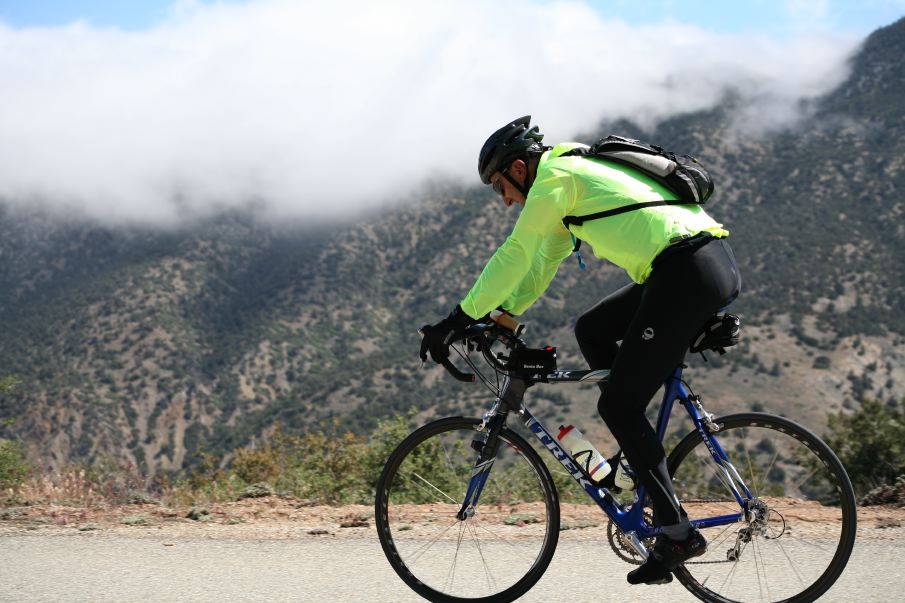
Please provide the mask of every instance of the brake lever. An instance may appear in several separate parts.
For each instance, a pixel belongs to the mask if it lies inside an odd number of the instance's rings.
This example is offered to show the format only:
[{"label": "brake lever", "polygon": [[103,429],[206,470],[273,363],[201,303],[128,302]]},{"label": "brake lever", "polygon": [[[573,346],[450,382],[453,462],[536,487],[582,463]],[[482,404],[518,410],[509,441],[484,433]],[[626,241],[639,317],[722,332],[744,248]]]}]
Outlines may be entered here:
[{"label": "brake lever", "polygon": [[[471,383],[475,382],[476,378],[474,374],[463,372],[453,365],[449,358],[445,358],[440,363],[453,377],[460,381]],[[426,357],[422,357],[419,369],[423,368],[426,362]],[[424,338],[423,327],[418,330],[419,335]]]},{"label": "brake lever", "polygon": [[420,361],[419,370],[423,369],[426,362],[426,358],[425,351],[423,345],[424,332],[423,330],[427,325],[424,327],[420,328],[417,332],[422,339],[422,347],[419,352],[419,357]]},{"label": "brake lever", "polygon": [[471,383],[475,382],[476,378],[474,374],[462,372],[447,358],[440,363],[456,380]]}]

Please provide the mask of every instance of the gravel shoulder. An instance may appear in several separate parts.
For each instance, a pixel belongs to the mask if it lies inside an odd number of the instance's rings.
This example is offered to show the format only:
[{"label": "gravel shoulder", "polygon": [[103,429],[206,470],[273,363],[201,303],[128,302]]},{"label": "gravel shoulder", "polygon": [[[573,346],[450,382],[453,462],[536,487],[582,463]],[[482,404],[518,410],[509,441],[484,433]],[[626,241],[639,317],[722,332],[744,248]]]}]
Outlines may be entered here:
[{"label": "gravel shoulder", "polygon": [[[364,601],[420,601],[394,574],[379,548],[370,507],[319,507],[297,500],[271,497],[211,506],[198,520],[186,519],[187,510],[144,505],[89,510],[63,507],[0,508],[0,601]],[[522,601],[638,601],[643,600],[694,601],[679,584],[632,588],[623,581],[631,567],[616,559],[605,540],[605,520],[595,508],[565,505],[563,522],[572,528],[562,532],[560,546],[546,575]],[[845,574],[822,601],[899,601],[905,585],[900,561],[905,557],[905,508],[873,507],[859,510],[859,539]]]}]

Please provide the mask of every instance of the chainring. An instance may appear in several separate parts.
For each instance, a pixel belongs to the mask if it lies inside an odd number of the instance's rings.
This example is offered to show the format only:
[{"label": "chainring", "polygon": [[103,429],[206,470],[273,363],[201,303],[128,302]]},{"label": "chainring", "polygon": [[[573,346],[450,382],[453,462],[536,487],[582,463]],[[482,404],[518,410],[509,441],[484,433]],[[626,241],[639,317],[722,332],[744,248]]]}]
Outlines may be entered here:
[{"label": "chainring", "polygon": [[[627,539],[611,519],[607,526],[607,535],[609,544],[617,556],[622,560],[633,565],[641,565],[644,560],[631,546]],[[645,547],[649,550],[653,547],[655,538],[651,537],[642,541]],[[653,522],[652,514],[645,509],[644,514],[645,520],[649,523]]]}]

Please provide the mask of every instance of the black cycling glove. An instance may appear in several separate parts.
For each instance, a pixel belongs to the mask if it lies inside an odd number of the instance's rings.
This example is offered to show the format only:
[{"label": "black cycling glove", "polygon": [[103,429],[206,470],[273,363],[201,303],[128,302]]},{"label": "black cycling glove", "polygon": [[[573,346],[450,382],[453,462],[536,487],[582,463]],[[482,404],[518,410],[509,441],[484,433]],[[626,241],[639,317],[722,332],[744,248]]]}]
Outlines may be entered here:
[{"label": "black cycling glove", "polygon": [[430,356],[435,362],[440,363],[449,357],[449,345],[463,338],[466,329],[479,321],[469,317],[458,304],[447,318],[434,325],[426,325],[421,328],[422,336],[420,351],[420,360],[425,361],[429,352]]}]

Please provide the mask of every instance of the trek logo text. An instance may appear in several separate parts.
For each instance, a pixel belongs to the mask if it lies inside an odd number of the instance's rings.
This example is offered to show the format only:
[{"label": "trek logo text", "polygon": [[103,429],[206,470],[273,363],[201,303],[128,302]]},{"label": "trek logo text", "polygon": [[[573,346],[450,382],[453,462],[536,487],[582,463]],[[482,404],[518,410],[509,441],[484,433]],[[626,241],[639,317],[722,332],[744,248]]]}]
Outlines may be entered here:
[{"label": "trek logo text", "polygon": [[572,462],[569,456],[556,442],[540,425],[532,416],[525,425],[540,439],[544,446],[550,450],[556,458],[579,483],[586,490],[594,492],[596,489],[591,482],[584,478],[580,470]]}]

